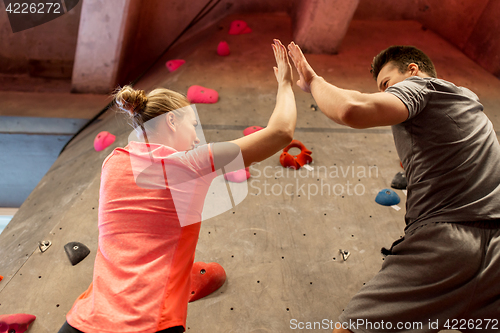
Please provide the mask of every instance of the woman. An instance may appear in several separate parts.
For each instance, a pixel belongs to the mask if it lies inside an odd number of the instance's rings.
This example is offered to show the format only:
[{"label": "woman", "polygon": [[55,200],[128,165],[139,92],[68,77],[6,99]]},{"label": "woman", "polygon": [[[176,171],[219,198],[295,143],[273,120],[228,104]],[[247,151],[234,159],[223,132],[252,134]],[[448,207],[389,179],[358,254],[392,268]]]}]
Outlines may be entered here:
[{"label": "woman", "polygon": [[292,87],[292,76],[286,50],[279,40],[274,40],[273,49],[277,64],[274,70],[278,85],[276,106],[266,128],[252,134],[227,143],[201,145],[196,132],[196,116],[185,97],[168,89],[156,89],[148,94],[125,87],[115,94],[116,104],[130,115],[133,125],[142,135],[144,142],[130,142],[126,148],[117,148],[105,160],[102,167],[99,212],[99,239],[92,285],[76,301],[67,315],[67,321],[58,332],[130,332],[139,333],[160,332],[167,333],[184,332],[190,288],[190,277],[199,231],[204,198],[211,182],[226,165],[226,172],[233,170],[227,165],[241,153],[245,166],[264,160],[285,147],[292,140],[296,123],[296,109]]}]

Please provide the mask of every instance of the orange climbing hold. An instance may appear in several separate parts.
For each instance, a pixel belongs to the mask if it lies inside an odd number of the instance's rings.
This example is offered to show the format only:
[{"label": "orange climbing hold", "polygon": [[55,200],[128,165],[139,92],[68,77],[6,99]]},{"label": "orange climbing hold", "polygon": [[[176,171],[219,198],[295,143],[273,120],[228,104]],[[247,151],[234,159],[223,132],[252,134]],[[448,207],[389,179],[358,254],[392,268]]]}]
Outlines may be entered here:
[{"label": "orange climbing hold", "polygon": [[[304,165],[312,162],[312,158],[310,155],[313,153],[305,147],[304,144],[297,140],[293,140],[288,146],[284,148],[283,152],[280,157],[280,162],[283,167],[291,168],[296,170],[300,168]],[[292,155],[288,153],[288,150],[292,148],[298,148],[302,150],[298,155]]]},{"label": "orange climbing hold", "polygon": [[7,315],[0,315],[0,333],[14,332],[18,333],[22,333],[26,331],[28,327],[36,318],[36,316],[28,314],[9,314]]},{"label": "orange climbing hold", "polygon": [[206,296],[212,293],[218,289],[223,285],[226,280],[226,275],[225,271],[221,265],[217,263],[213,262],[208,264],[203,262],[194,262],[191,275],[191,293],[189,301],[190,302],[197,300]]}]

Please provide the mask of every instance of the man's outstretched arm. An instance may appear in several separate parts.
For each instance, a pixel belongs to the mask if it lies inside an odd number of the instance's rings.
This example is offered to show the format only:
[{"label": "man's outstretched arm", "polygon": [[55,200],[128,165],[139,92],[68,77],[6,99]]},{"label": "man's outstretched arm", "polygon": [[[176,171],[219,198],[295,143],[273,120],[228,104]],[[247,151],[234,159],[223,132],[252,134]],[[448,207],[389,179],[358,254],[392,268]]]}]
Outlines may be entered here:
[{"label": "man's outstretched arm", "polygon": [[321,77],[317,75],[308,63],[299,47],[293,41],[288,47],[290,56],[299,74],[298,86],[303,90],[307,92],[311,92],[321,111],[328,117],[337,123],[355,128],[364,128],[380,126],[394,125],[405,121],[408,117],[408,110],[401,100],[392,94],[384,93],[365,94],[352,90],[341,89],[327,82]]}]

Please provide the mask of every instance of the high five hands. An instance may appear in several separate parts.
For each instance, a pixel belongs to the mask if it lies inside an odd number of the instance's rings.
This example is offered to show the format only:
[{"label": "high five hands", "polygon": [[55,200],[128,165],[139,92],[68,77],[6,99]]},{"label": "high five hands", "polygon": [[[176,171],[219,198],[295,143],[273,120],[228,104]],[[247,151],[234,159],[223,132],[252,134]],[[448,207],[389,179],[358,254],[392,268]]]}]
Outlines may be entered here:
[{"label": "high five hands", "polygon": [[[305,92],[311,92],[310,86],[313,79],[317,75],[307,61],[299,46],[292,41],[288,46],[288,54],[292,60],[299,75],[299,79],[296,84]],[[274,43],[272,46],[278,67],[274,67],[275,75],[278,83],[292,82],[292,73],[290,64],[288,60],[286,48],[284,46],[278,39],[274,39]]]}]

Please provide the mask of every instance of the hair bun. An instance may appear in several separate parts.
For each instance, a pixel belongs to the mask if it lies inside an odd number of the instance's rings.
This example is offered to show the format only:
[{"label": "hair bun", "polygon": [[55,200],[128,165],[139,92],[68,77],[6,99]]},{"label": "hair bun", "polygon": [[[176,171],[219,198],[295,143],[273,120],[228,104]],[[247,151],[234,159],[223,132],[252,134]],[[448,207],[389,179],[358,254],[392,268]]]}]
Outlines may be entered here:
[{"label": "hair bun", "polygon": [[145,109],[148,99],[146,95],[144,90],[136,90],[131,87],[127,85],[122,88],[117,92],[114,95],[115,100],[118,107],[123,111],[129,113],[130,116],[138,116]]}]

